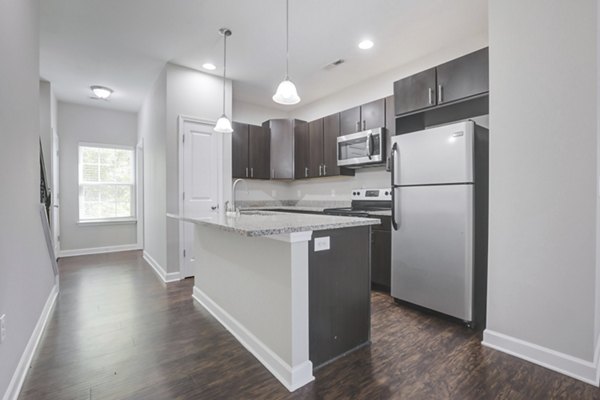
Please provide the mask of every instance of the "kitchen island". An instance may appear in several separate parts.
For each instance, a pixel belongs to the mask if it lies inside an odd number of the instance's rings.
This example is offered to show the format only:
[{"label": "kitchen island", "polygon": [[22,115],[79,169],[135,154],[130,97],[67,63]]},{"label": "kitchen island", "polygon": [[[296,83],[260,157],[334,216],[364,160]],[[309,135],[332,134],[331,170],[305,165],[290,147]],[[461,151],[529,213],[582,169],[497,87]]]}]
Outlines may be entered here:
[{"label": "kitchen island", "polygon": [[182,218],[195,224],[194,253],[194,299],[206,309],[228,330],[291,392],[313,380],[313,365],[318,366],[370,341],[370,267],[369,260],[370,226],[380,223],[378,219],[315,215],[260,211],[248,211],[238,216],[229,217],[219,213],[209,219]]}]

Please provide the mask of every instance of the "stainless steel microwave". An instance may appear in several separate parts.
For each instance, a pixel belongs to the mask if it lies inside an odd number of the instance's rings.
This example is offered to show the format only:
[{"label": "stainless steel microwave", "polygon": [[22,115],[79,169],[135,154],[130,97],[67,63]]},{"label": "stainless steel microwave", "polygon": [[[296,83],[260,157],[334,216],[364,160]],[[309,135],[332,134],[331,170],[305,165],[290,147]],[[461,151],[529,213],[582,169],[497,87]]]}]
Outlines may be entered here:
[{"label": "stainless steel microwave", "polygon": [[385,128],[376,128],[356,133],[337,137],[337,165],[341,167],[354,168],[371,165],[380,164],[385,162]]}]

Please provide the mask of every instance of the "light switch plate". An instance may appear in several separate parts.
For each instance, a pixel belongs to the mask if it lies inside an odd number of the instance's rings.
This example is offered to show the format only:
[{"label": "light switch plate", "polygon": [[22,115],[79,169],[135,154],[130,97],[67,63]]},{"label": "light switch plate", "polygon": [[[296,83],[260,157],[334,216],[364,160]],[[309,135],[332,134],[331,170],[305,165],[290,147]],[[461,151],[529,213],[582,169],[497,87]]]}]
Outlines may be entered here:
[{"label": "light switch plate", "polygon": [[328,250],[330,249],[330,238],[328,235],[327,237],[323,237],[315,238],[314,241],[314,252]]}]

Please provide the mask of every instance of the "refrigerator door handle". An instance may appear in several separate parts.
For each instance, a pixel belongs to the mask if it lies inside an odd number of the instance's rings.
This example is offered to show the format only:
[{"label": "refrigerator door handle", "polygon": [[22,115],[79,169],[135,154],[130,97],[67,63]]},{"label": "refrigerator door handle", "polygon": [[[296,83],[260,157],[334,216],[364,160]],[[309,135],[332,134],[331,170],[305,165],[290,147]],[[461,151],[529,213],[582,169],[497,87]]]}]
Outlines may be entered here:
[{"label": "refrigerator door handle", "polygon": [[397,143],[393,143],[391,151],[390,163],[391,169],[391,184],[392,208],[391,206],[392,213],[391,220],[392,226],[394,230],[398,230],[398,225],[396,221],[396,214],[395,210],[396,206],[395,201],[395,167],[396,159],[395,155],[397,152]]}]

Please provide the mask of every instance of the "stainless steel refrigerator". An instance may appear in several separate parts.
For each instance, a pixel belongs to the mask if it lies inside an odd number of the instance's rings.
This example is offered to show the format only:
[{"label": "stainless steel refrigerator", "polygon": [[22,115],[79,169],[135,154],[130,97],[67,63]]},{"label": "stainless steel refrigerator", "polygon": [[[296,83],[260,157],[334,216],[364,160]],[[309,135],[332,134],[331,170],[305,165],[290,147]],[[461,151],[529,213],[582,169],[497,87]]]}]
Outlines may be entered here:
[{"label": "stainless steel refrigerator", "polygon": [[488,137],[487,130],[470,121],[466,121],[396,136],[392,138],[391,158],[393,203],[392,226],[392,260],[391,293],[394,298],[440,312],[460,319],[470,324],[483,321],[485,310],[485,291],[487,264],[487,203]]}]

